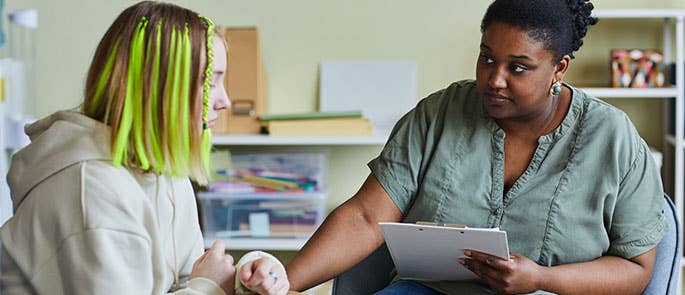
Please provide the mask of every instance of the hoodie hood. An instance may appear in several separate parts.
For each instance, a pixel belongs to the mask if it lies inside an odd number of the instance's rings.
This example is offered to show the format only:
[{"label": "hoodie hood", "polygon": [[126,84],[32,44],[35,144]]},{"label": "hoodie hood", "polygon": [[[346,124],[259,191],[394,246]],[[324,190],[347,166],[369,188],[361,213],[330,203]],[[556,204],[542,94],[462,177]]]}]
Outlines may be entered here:
[{"label": "hoodie hood", "polygon": [[30,144],[12,156],[10,167],[7,178],[15,211],[30,191],[39,183],[65,168],[77,163],[88,160],[111,160],[109,126],[75,111],[61,111],[39,120],[34,123],[25,126],[25,132],[31,140]]}]

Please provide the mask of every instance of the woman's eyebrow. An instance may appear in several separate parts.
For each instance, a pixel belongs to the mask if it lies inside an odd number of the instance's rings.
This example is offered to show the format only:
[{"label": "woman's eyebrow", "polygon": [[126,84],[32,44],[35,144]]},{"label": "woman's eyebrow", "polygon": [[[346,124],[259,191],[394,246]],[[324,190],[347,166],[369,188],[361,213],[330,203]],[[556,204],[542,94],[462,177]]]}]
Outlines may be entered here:
[{"label": "woman's eyebrow", "polygon": [[[531,60],[533,59],[526,55],[509,55],[509,58],[514,59],[520,59]],[[481,42],[480,46],[480,50],[483,51],[490,52],[491,50],[491,48],[485,44]]]},{"label": "woman's eyebrow", "polygon": [[510,58],[515,59],[521,59],[532,60],[529,56],[525,55],[509,55]]}]

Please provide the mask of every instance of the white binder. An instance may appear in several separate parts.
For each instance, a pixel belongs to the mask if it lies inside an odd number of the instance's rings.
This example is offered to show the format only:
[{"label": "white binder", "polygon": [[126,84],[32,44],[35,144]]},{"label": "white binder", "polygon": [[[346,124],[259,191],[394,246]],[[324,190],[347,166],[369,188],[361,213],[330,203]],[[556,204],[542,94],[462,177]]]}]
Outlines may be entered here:
[{"label": "white binder", "polygon": [[476,275],[457,262],[459,258],[466,258],[463,252],[468,249],[485,253],[505,259],[509,259],[509,252],[506,232],[496,229],[472,228],[449,226],[389,222],[379,222],[381,229],[400,278],[427,281],[479,279]]}]

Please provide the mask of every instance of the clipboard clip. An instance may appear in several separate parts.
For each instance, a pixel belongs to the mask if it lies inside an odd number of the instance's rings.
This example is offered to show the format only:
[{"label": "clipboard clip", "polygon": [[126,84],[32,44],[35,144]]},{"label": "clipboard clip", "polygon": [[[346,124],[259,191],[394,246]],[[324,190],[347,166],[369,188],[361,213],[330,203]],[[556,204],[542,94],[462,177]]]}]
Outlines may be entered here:
[{"label": "clipboard clip", "polygon": [[457,224],[445,223],[433,222],[421,221],[417,221],[416,224],[419,225],[437,226],[444,227],[463,228],[467,228],[467,226],[463,224]]}]

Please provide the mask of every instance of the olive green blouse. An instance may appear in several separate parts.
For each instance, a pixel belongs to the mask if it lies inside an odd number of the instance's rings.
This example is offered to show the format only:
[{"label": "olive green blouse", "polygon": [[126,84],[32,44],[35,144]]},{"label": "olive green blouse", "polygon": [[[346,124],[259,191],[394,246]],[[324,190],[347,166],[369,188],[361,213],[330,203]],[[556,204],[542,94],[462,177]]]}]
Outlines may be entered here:
[{"label": "olive green blouse", "polygon": [[[404,222],[427,221],[463,224],[472,227],[498,227],[507,232],[510,251],[524,255],[541,265],[549,266],[593,260],[604,255],[632,258],[656,246],[667,230],[663,207],[663,191],[659,172],[646,144],[623,112],[574,88],[570,108],[562,123],[552,132],[539,138],[538,146],[528,167],[505,195],[503,186],[505,132],[488,116],[481,103],[474,81],[464,79],[422,100],[396,124],[386,145],[378,157],[369,163],[371,171],[403,214]],[[427,282],[428,286],[448,294],[487,294],[493,292],[484,283],[475,281],[461,282]]]}]

